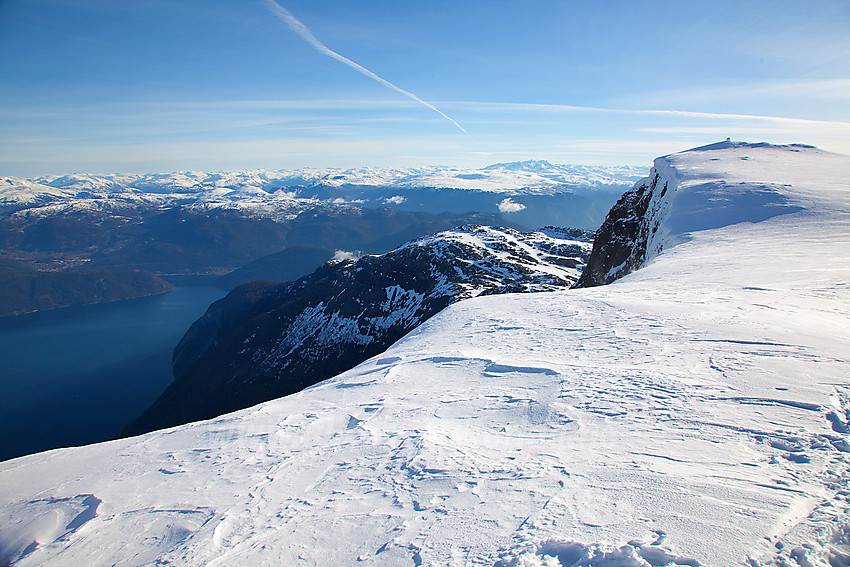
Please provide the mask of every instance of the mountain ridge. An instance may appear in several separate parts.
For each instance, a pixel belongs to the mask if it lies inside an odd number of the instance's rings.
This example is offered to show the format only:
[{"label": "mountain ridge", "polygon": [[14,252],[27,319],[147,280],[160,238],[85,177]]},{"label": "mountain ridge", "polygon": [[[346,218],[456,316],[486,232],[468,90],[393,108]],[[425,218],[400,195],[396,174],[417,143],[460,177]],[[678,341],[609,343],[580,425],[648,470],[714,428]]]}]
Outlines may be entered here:
[{"label": "mountain ridge", "polygon": [[208,418],[296,392],[348,369],[379,353],[449,304],[480,295],[519,292],[537,292],[568,288],[577,280],[590,249],[591,232],[550,227],[538,232],[524,233],[510,229],[471,225],[421,238],[385,254],[326,264],[309,275],[291,283],[252,282],[239,287],[213,305],[189,330],[174,350],[174,382],[144,414],[127,427],[124,434],[135,434]]},{"label": "mountain ridge", "polygon": [[[646,168],[625,166],[554,165],[544,160],[528,160],[492,165],[477,169],[435,166],[404,169],[390,168],[315,169],[307,168],[292,170],[245,170],[210,172],[197,171],[149,174],[78,174],[52,175],[30,178],[5,177],[0,179],[4,195],[2,206],[25,202],[42,193],[45,199],[83,198],[107,194],[144,195],[203,195],[209,203],[230,196],[231,200],[268,196],[275,193],[320,186],[397,187],[403,189],[466,189],[476,191],[571,191],[620,186],[631,183],[644,172]],[[543,170],[549,175],[538,175]]]},{"label": "mountain ridge", "polygon": [[[683,196],[678,191],[680,179],[668,161],[676,159],[676,154],[657,158],[648,176],[637,182],[633,188],[622,195],[609,212],[598,232],[588,266],[575,287],[589,287],[611,283],[641,267],[660,253],[665,245],[675,245],[685,232],[696,229],[716,228],[741,221],[758,222],[779,215],[802,211],[802,207],[793,204],[783,195],[775,184],[766,183],[742,193],[741,188],[732,188],[737,202],[732,202],[724,185],[707,182],[699,185]],[[721,150],[731,150],[745,153],[751,150],[789,151],[794,152],[807,151],[822,152],[813,146],[802,144],[778,145],[727,140],[688,150],[693,153]],[[671,222],[668,216],[674,200],[678,200],[678,220]],[[749,157],[742,154],[739,159],[746,161]]]}]

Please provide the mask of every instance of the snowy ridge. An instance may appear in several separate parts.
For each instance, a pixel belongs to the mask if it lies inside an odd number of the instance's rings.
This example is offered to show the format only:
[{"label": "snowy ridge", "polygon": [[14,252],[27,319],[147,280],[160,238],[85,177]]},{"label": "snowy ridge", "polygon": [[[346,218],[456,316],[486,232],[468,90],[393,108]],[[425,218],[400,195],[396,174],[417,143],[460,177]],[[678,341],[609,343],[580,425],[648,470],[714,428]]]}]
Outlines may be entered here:
[{"label": "snowy ridge", "polygon": [[590,231],[550,228],[530,233],[484,226],[467,226],[417,240],[388,253],[324,266],[312,274],[288,284],[253,283],[238,289],[214,305],[192,326],[174,351],[175,382],[126,432],[138,433],[218,415],[298,391],[350,368],[381,351],[451,303],[484,294],[550,291],[569,288],[578,278],[590,250]]},{"label": "snowy ridge", "polygon": [[164,208],[170,206],[181,206],[191,209],[232,209],[272,218],[291,219],[302,211],[322,203],[314,198],[298,197],[294,192],[282,190],[268,192],[238,176],[228,182],[245,181],[244,185],[215,186],[215,182],[208,183],[203,178],[193,179],[181,173],[169,176],[65,176],[52,180],[41,178],[35,180],[11,179],[0,180],[0,211],[20,217],[34,218],[88,210],[109,210],[118,212],[140,208]]},{"label": "snowy ridge", "polygon": [[[427,248],[433,252],[436,261],[455,264],[454,269],[460,278],[458,282],[468,287],[457,299],[464,299],[505,287],[525,292],[554,291],[577,280],[584,266],[584,260],[590,252],[590,231],[546,227],[538,231],[525,233],[511,229],[485,226],[467,226],[425,237],[399,248],[396,252],[401,252],[412,247]],[[482,280],[489,280],[490,286],[481,285]]]},{"label": "snowy ridge", "polygon": [[[344,267],[334,276],[341,290],[332,298],[337,301],[342,294],[353,295],[362,308],[349,315],[341,315],[339,304],[321,302],[299,314],[271,353],[260,350],[252,354],[255,360],[263,360],[262,365],[280,370],[294,361],[324,362],[327,352],[342,343],[370,344],[392,327],[401,327],[403,335],[434,313],[434,307],[485,294],[553,291],[570,287],[580,276],[584,258],[589,254],[589,232],[552,229],[526,234],[507,228],[469,226],[423,238],[384,255],[364,259]],[[407,282],[411,289],[397,284],[382,285],[382,300],[375,305],[357,296],[369,298],[375,293],[371,288],[363,289],[358,286],[359,272],[375,270],[373,277],[387,276],[383,262],[376,271],[373,258],[396,261],[401,258],[402,267],[417,271],[415,280]],[[415,259],[408,268],[404,263],[409,252]],[[308,350],[303,348],[308,338],[312,344]],[[290,356],[295,348],[299,348],[297,357]],[[297,282],[293,286],[303,287],[308,284]]]},{"label": "snowy ridge", "polygon": [[[392,327],[402,327],[402,334],[412,329],[433,313],[434,305],[443,305],[484,294],[552,291],[567,288],[578,279],[590,248],[589,232],[553,229],[526,234],[511,229],[480,226],[467,226],[420,239],[384,255],[371,257],[343,266],[334,277],[339,287],[339,295],[333,294],[336,301],[343,294],[352,295],[362,308],[349,315],[340,315],[340,305],[322,302],[299,315],[271,353],[255,352],[252,357],[279,370],[293,361],[290,355],[295,348],[304,347],[307,337],[314,343],[309,350],[299,350],[296,360],[324,361],[326,352],[341,343],[370,344]],[[392,276],[384,269],[386,260],[399,262],[402,268],[414,269],[416,277],[404,287],[397,284],[381,285],[381,301],[375,305],[368,302],[375,290],[358,286],[359,272],[376,271],[371,277]],[[413,255],[415,262],[406,263],[409,254]],[[292,286],[303,287],[310,284],[297,282]]]},{"label": "snowy ridge", "polygon": [[595,566],[846,566],[850,557],[850,331],[850,159],[811,148],[732,144],[666,156],[659,176],[678,181],[667,212],[657,218],[660,252],[636,271],[607,286],[548,293],[480,296],[453,304],[380,355],[303,392],[205,422],[103,444],[36,455],[0,464],[0,557],[16,565],[133,564],[229,565],[238,564],[367,565]]}]

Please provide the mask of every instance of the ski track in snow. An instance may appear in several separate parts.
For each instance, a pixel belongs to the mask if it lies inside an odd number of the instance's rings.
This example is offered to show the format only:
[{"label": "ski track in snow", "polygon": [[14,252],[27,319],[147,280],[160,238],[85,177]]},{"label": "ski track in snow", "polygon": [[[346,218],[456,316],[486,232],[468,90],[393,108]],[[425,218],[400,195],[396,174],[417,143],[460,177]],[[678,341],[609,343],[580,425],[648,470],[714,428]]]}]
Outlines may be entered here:
[{"label": "ski track in snow", "polygon": [[660,158],[655,165],[686,197],[689,184],[715,179],[793,184],[782,193],[802,209],[765,220],[684,233],[663,224],[667,245],[647,266],[608,286],[563,292],[478,297],[452,305],[374,359],[300,393],[205,422],[88,447],[55,451],[0,463],[0,560],[25,565],[485,565],[498,567],[544,565],[639,566],[680,565],[846,565],[850,552],[850,196],[848,159],[817,152],[733,147]]}]

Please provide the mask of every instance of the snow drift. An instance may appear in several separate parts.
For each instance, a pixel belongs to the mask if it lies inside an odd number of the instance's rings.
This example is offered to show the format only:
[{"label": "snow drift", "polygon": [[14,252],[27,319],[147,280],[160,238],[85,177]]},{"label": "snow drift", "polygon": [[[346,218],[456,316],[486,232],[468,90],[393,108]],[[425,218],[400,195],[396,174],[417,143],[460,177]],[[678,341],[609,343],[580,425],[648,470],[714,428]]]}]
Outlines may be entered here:
[{"label": "snow drift", "polygon": [[645,246],[634,272],[606,286],[549,293],[479,297],[450,306],[381,355],[301,393],[208,421],[103,444],[34,455],[0,464],[0,537],[3,561],[19,565],[142,564],[219,565],[653,565],[847,565],[850,560],[850,375],[850,159],[807,147],[754,145],[727,142],[657,159],[650,180],[659,175],[639,222],[651,227],[632,243]]}]

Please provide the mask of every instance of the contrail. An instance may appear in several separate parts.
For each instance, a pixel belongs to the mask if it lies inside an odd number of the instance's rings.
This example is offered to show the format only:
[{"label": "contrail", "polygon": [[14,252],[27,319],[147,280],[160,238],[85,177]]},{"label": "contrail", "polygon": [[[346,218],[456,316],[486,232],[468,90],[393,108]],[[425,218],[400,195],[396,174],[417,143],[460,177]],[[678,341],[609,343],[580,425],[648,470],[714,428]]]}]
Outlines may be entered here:
[{"label": "contrail", "polygon": [[401,88],[386,80],[353,61],[330,49],[317,39],[309,29],[286,9],[274,0],[264,0],[268,8],[287,25],[293,31],[314,48],[321,53],[339,61],[383,85],[402,94],[436,112],[452,123],[463,132],[468,133],[460,124],[434,106],[418,97],[412,93]]}]

